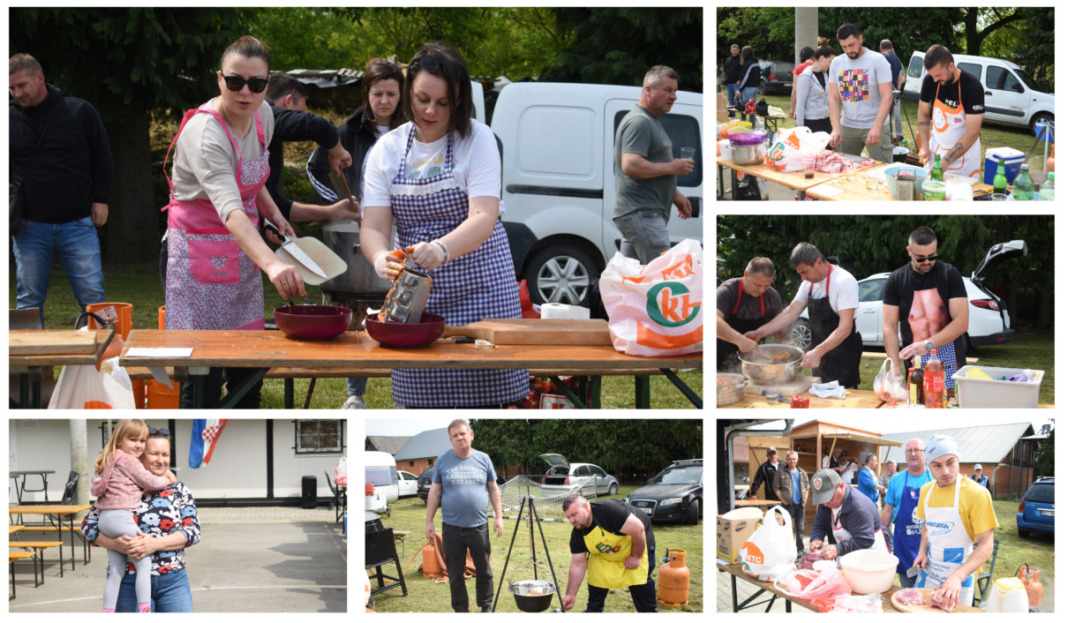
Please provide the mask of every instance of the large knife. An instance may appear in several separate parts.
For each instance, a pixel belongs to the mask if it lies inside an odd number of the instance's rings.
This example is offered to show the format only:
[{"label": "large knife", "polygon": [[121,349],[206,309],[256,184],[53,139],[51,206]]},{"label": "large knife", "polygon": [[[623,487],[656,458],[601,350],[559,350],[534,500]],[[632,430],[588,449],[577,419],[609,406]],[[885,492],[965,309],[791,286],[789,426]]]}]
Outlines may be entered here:
[{"label": "large knife", "polygon": [[269,220],[264,218],[265,228],[274,232],[278,237],[283,239],[283,243],[280,247],[285,249],[292,257],[311,272],[325,279],[327,275],[323,269],[289,236],[281,233],[277,226]]}]

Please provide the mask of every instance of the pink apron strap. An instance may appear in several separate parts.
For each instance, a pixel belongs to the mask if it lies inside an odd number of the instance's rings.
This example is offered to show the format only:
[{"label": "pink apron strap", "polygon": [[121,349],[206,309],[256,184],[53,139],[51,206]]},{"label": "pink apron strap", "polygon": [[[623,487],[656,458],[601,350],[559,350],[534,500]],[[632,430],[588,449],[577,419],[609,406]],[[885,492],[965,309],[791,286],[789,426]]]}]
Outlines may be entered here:
[{"label": "pink apron strap", "polygon": [[[163,165],[164,173],[167,180],[172,202],[174,198],[173,182],[167,172],[167,162],[179,138],[187,123],[195,114],[203,112],[213,115],[223,128],[226,133],[240,160],[240,149],[229,128],[220,114],[213,107],[209,106],[210,102],[196,109],[190,109],[184,115],[179,129],[169,147]],[[257,130],[257,135],[261,145],[265,145],[265,132],[258,111],[254,112]],[[167,210],[168,206],[164,206],[161,211]]]}]

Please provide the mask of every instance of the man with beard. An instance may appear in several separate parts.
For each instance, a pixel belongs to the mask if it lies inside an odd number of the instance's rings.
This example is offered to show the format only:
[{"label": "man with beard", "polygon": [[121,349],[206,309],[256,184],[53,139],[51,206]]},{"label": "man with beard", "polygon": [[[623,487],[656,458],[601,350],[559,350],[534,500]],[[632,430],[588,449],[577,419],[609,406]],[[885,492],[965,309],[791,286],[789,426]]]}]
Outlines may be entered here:
[{"label": "man with beard", "polygon": [[924,440],[914,437],[905,444],[905,452],[907,469],[891,478],[888,485],[884,505],[881,512],[881,520],[884,526],[893,525],[893,551],[900,561],[897,568],[900,585],[904,588],[912,588],[916,582],[916,577],[908,577],[907,572],[918,554],[923,523],[917,516],[916,509],[919,502],[919,490],[932,479],[926,467]]},{"label": "man with beard", "polygon": [[829,105],[832,130],[829,146],[840,145],[842,152],[859,156],[866,145],[869,158],[888,163],[892,162],[892,148],[889,113],[893,99],[890,64],[884,56],[863,46],[863,36],[854,24],[846,23],[837,30],[837,37],[844,53],[833,60],[830,67],[830,77],[833,88],[829,88]]},{"label": "man with beard", "polygon": [[922,82],[918,103],[916,140],[918,158],[926,161],[929,170],[933,165],[935,155],[941,155],[941,171],[977,179],[981,178],[984,162],[980,142],[980,132],[985,111],[985,90],[979,79],[955,66],[954,58],[947,48],[937,44],[929,48],[924,58],[924,66],[928,72]]},{"label": "man with beard", "polygon": [[971,606],[974,596],[975,572],[990,559],[993,552],[993,533],[998,526],[989,491],[959,473],[959,450],[956,440],[946,435],[936,435],[927,441],[928,466],[934,481],[923,486],[920,492],[916,515],[924,522],[919,552],[914,561],[921,570],[916,582],[916,587],[933,589],[932,602],[951,613],[959,602]]},{"label": "man with beard", "polygon": [[[782,312],[781,296],[772,286],[775,275],[774,263],[764,256],[751,259],[740,278],[728,279],[717,288],[717,369],[724,370],[734,363],[732,355],[737,352],[747,353],[758,347],[757,342],[746,337],[744,333],[757,328]],[[783,330],[776,336],[779,343],[788,340],[787,330]]]},{"label": "man with beard", "polygon": [[[936,349],[945,369],[945,386],[952,396],[954,383],[951,377],[965,363],[964,334],[968,329],[969,315],[967,294],[963,280],[958,270],[947,263],[938,261],[938,243],[935,231],[922,225],[910,234],[907,247],[911,262],[894,271],[887,280],[883,295],[883,337],[887,355],[896,365],[892,369],[901,370],[899,362],[920,355],[922,363],[926,363],[932,349]],[[907,322],[899,322],[903,310],[907,310]],[[903,347],[898,342],[899,323],[901,336]]]}]

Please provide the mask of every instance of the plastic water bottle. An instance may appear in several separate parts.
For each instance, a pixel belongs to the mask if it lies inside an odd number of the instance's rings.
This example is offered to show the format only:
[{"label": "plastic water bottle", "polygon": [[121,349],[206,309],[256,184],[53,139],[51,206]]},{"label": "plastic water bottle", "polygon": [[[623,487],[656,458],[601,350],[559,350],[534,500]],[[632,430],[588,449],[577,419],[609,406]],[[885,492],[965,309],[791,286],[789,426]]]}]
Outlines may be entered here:
[{"label": "plastic water bottle", "polygon": [[924,367],[924,404],[926,408],[944,408],[945,382],[945,374],[943,364],[938,358],[936,349],[932,349],[929,358]]},{"label": "plastic water bottle", "polygon": [[1047,175],[1047,180],[1041,184],[1040,190],[1039,192],[1040,200],[1045,201],[1054,201],[1054,187],[1055,173],[1050,171]]},{"label": "plastic water bottle", "polygon": [[1029,201],[1033,200],[1035,187],[1029,172],[1029,164],[1023,164],[1014,182],[1013,191],[1013,199],[1016,201]]}]

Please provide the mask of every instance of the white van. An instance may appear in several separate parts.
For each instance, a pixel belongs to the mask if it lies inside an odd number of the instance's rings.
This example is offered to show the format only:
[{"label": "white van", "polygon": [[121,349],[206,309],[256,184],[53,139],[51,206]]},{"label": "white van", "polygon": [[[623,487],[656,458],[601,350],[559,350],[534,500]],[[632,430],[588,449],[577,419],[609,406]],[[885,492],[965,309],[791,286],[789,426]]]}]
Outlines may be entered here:
[{"label": "white van", "polygon": [[365,473],[365,482],[374,485],[374,495],[365,495],[365,510],[380,513],[387,513],[390,503],[397,501],[399,497],[398,472],[395,461],[391,454],[384,452],[364,451]]},{"label": "white van", "polygon": [[[985,92],[985,108],[984,121],[988,120],[1013,125],[1028,127],[1034,136],[1036,123],[1054,120],[1054,95],[1040,91],[1034,79],[1015,63],[997,58],[959,54],[953,54],[955,65],[980,80]],[[908,65],[903,95],[910,101],[918,101],[923,78],[928,74],[923,66],[924,52],[914,51]]]},{"label": "white van", "polygon": [[[597,279],[611,257],[619,250],[621,235],[611,218],[615,197],[613,146],[616,127],[641,97],[641,87],[587,84],[522,82],[504,86],[493,108],[491,126],[503,148],[502,221],[507,233],[518,278],[525,279],[533,303],[586,304],[591,281]],[[671,112],[659,118],[670,137],[677,155],[681,147],[696,147],[694,172],[678,178],[678,188],[692,201],[693,217],[681,220],[672,206],[669,229],[672,245],[686,238],[702,240],[703,212],[702,94],[680,90]]]}]

